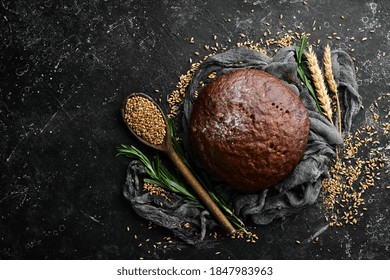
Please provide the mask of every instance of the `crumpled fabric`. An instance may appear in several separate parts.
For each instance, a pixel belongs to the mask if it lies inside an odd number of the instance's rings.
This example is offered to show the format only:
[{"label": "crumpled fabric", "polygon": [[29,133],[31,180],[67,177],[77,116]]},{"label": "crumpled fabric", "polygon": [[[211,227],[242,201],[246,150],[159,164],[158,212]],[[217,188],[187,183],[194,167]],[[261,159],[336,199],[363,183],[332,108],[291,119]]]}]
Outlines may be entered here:
[{"label": "crumpled fabric", "polygon": [[213,228],[217,223],[210,219],[208,211],[202,210],[193,202],[187,202],[180,196],[170,192],[167,199],[157,195],[153,195],[143,189],[143,179],[147,174],[142,164],[137,160],[132,160],[128,166],[126,180],[123,189],[124,197],[129,200],[135,212],[140,216],[151,221],[156,225],[164,227],[172,231],[175,235],[189,244],[195,244],[205,238],[207,225]]},{"label": "crumpled fabric", "polygon": [[[302,86],[297,74],[297,64],[295,58],[295,47],[291,46],[282,49],[272,58],[250,49],[244,47],[231,49],[208,58],[194,74],[184,100],[183,125],[183,145],[191,160],[199,168],[203,168],[193,155],[189,141],[189,122],[196,94],[201,92],[200,82],[208,83],[212,81],[208,77],[212,72],[216,72],[218,76],[237,69],[246,68],[253,68],[265,71],[286,82],[301,99],[308,110],[310,122],[310,130],[307,148],[300,162],[295,168],[284,180],[273,187],[254,194],[244,194],[238,193],[222,182],[210,175],[216,193],[227,202],[237,215],[245,220],[260,225],[269,224],[275,219],[299,212],[302,208],[315,202],[319,196],[322,178],[327,175],[329,161],[335,154],[335,147],[343,142],[342,136],[338,132],[337,128],[328,121],[322,114],[317,111],[316,106],[306,87]],[[130,163],[124,188],[125,197],[130,201],[135,211],[141,216],[173,231],[176,235],[187,243],[194,244],[202,240],[205,236],[206,230],[215,226],[215,221],[209,216],[208,211],[198,208],[175,195],[173,200],[168,203],[152,202],[156,198],[142,190],[142,185],[140,181],[145,174],[138,162],[134,161]],[[350,131],[353,119],[361,107],[361,98],[358,91],[353,61],[348,54],[340,50],[335,50],[331,55],[333,70],[338,87],[342,112],[344,136]],[[189,221],[190,227],[185,229],[181,225]]]}]

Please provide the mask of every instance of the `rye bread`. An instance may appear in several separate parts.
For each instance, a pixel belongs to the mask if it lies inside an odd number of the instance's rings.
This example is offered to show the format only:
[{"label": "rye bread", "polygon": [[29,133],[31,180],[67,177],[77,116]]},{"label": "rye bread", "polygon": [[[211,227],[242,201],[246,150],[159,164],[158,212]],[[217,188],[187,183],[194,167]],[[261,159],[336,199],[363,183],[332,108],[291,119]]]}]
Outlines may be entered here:
[{"label": "rye bread", "polygon": [[208,171],[237,190],[243,192],[256,192],[273,186],[282,180],[291,172],[301,159],[307,145],[309,130],[309,123],[308,112],[299,97],[285,83],[266,72],[254,69],[240,69],[221,76],[217,78],[202,89],[194,105],[190,122],[190,138],[192,147],[197,157]]}]

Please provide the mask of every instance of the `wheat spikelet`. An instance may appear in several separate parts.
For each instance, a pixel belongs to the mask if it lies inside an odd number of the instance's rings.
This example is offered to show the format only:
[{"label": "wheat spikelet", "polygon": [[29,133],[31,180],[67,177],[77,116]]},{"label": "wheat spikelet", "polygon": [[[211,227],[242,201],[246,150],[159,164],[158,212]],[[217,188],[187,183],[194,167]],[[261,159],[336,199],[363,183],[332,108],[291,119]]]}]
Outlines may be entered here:
[{"label": "wheat spikelet", "polygon": [[323,60],[325,77],[328,84],[329,88],[332,92],[336,94],[337,90],[337,85],[333,75],[331,59],[331,54],[329,45],[327,45],[324,50],[324,56]]},{"label": "wheat spikelet", "polygon": [[324,114],[330,121],[333,125],[332,117],[331,100],[327,92],[327,91],[322,73],[318,63],[318,60],[316,55],[312,49],[312,46],[309,46],[308,51],[306,54],[306,57],[309,63],[309,68],[314,86],[317,94],[318,100],[324,112]]},{"label": "wheat spikelet", "polygon": [[325,77],[329,88],[335,95],[336,99],[337,110],[338,118],[338,129],[340,134],[342,133],[341,120],[341,111],[338,92],[337,85],[333,74],[331,58],[331,53],[329,45],[327,45],[324,50],[324,56],[323,60]]}]

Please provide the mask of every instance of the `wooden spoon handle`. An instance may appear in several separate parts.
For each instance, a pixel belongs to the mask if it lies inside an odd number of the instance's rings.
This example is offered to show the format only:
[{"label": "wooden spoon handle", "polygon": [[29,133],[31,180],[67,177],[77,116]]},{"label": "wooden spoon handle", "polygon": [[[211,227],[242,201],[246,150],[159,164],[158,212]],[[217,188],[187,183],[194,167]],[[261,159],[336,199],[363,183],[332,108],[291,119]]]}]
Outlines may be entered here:
[{"label": "wooden spoon handle", "polygon": [[166,153],[179,170],[184,177],[188,182],[194,191],[204,204],[205,206],[211,213],[219,223],[229,234],[233,234],[235,231],[235,229],[227,218],[211,198],[207,192],[198,181],[173,149],[171,149]]}]

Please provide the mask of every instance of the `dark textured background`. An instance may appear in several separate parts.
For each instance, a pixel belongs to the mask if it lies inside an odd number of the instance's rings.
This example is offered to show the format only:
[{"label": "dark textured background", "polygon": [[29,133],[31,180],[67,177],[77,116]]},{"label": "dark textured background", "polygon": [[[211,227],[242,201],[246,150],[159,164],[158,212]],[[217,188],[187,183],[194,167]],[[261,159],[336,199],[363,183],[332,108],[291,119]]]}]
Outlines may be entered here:
[{"label": "dark textured background", "polygon": [[[330,43],[333,48],[355,49],[356,65],[359,69],[357,76],[363,101],[366,108],[380,95],[388,91],[390,71],[388,50],[390,45],[389,2],[385,0],[375,1],[351,1],[307,0],[307,5],[298,0],[204,1],[121,1],[117,0],[63,1],[40,0],[28,1],[17,0],[13,1],[1,0],[0,5],[0,183],[0,258],[5,259],[137,259],[141,257],[156,259],[211,259],[215,258],[248,259],[377,259],[390,258],[389,245],[390,216],[389,212],[390,196],[384,185],[390,185],[388,180],[365,194],[369,210],[356,226],[328,229],[315,244],[296,244],[294,240],[304,240],[325,224],[320,204],[313,205],[298,214],[254,230],[261,239],[255,244],[222,238],[206,241],[196,246],[189,246],[174,238],[171,244],[162,238],[171,234],[160,228],[147,229],[149,224],[137,216],[121,195],[128,159],[115,157],[115,147],[121,143],[135,143],[120,119],[119,108],[126,95],[132,92],[140,91],[160,97],[153,92],[158,88],[163,98],[174,89],[180,75],[189,69],[189,58],[198,59],[193,54],[197,49],[203,55],[208,54],[201,46],[213,43],[213,34],[217,34],[219,43],[230,47],[243,40],[238,34],[243,33],[256,41],[268,27],[275,31],[283,24],[292,30],[312,32],[313,23],[318,29],[312,33],[312,43],[319,38]],[[356,127],[365,123],[365,110],[357,118]],[[335,31],[341,40],[326,40]],[[356,37],[357,42],[350,42],[346,37]],[[195,44],[189,44],[189,37],[195,37]]]}]

